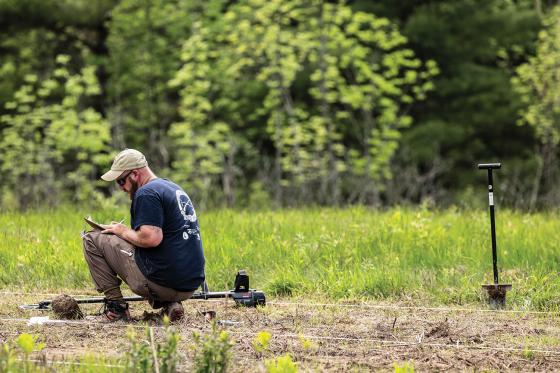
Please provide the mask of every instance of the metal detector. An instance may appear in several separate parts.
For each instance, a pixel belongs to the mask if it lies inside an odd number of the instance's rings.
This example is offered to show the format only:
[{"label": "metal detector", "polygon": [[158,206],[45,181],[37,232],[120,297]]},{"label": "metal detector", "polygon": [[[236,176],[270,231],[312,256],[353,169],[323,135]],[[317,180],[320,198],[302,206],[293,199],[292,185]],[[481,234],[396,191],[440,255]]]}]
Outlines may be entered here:
[{"label": "metal detector", "polygon": [[[238,305],[250,307],[263,306],[266,304],[265,294],[261,291],[249,288],[249,277],[245,270],[241,270],[237,272],[234,284],[234,289],[229,291],[217,292],[212,292],[208,291],[208,287],[205,281],[202,285],[202,291],[194,293],[190,299],[205,300],[223,298],[231,298]],[[19,309],[30,310],[51,310],[51,306],[52,300],[45,300],[35,304],[20,305]],[[105,297],[92,297],[90,298],[83,298],[75,299],[78,304],[103,303],[107,301]],[[140,296],[129,296],[122,299],[125,301],[145,301],[146,299]]]},{"label": "metal detector", "polygon": [[497,261],[497,249],[495,227],[494,195],[493,186],[493,175],[492,173],[493,169],[501,169],[501,163],[491,163],[487,164],[478,164],[478,169],[486,169],[488,174],[489,206],[490,214],[491,232],[492,248],[493,268],[494,284],[485,284],[481,287],[486,290],[488,295],[488,301],[491,308],[496,309],[501,309],[505,307],[506,295],[507,291],[511,290],[512,286],[511,284],[499,284]]}]

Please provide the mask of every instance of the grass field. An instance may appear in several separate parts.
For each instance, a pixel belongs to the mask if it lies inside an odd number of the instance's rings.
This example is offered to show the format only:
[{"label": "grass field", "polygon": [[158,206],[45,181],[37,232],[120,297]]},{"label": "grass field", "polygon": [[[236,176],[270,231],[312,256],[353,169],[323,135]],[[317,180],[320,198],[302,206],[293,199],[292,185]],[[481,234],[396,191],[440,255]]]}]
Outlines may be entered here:
[{"label": "grass field", "polygon": [[[198,343],[195,331],[210,339],[213,329],[202,315],[204,310],[214,310],[233,347],[228,371],[238,372],[353,371],[379,370],[401,372],[420,370],[485,370],[552,371],[560,368],[560,351],[558,254],[559,216],[554,213],[528,215],[509,211],[497,211],[497,233],[501,281],[513,284],[505,311],[488,311],[479,285],[493,281],[488,211],[407,209],[395,208],[385,211],[362,208],[312,209],[273,211],[215,211],[199,213],[207,264],[207,278],[211,291],[230,289],[237,269],[248,269],[253,287],[266,291],[268,306],[255,309],[236,308],[231,301],[185,301],[186,319],[173,327],[179,338],[173,355],[179,371],[190,371],[199,366],[196,344],[214,352],[221,341]],[[82,254],[80,232],[87,227],[82,218],[89,212],[66,208],[50,211],[0,213],[0,371],[10,364],[12,371],[42,372],[153,371],[126,367],[150,362],[156,343],[165,343],[167,337],[161,328],[151,327],[149,337],[132,344],[127,336],[133,328],[143,337],[143,322],[105,325],[90,321],[56,321],[43,325],[27,325],[37,311],[19,310],[16,305],[39,302],[61,293],[80,295],[94,293]],[[127,218],[126,208],[110,206],[91,214],[98,222]],[[134,320],[143,320],[147,302],[135,302],[131,310]],[[88,317],[98,312],[100,305],[84,305],[83,310]],[[39,352],[29,342],[31,337],[45,347]],[[17,345],[27,339],[27,348]]]},{"label": "grass field", "polygon": [[[211,290],[225,290],[231,287],[237,269],[247,269],[251,278],[251,286],[265,291],[269,297],[280,296],[308,297],[316,299],[347,300],[380,299],[392,301],[405,300],[424,305],[465,305],[481,302],[480,284],[492,282],[490,233],[488,211],[464,211],[452,209],[441,211],[396,208],[384,211],[361,208],[342,209],[308,209],[258,212],[223,210],[199,213],[203,242],[207,261],[207,279]],[[53,211],[0,214],[0,288],[52,291],[59,289],[92,289],[86,265],[82,257],[80,231],[86,228],[82,218],[87,212],[66,208]],[[501,282],[513,283],[513,290],[508,295],[508,306],[515,309],[538,310],[557,310],[560,303],[560,282],[558,276],[560,256],[557,244],[560,233],[560,219],[556,213],[528,214],[497,210],[497,234]],[[97,221],[128,219],[127,209],[114,207],[92,214]]]}]

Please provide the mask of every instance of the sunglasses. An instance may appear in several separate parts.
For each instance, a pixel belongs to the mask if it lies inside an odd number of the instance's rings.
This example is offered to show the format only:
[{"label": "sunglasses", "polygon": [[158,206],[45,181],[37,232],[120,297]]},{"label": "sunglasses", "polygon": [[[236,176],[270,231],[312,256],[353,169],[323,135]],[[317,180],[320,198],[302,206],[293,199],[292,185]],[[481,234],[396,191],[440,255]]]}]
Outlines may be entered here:
[{"label": "sunglasses", "polygon": [[123,176],[115,180],[119,186],[124,186],[128,177],[132,172],[133,171],[129,171]]}]

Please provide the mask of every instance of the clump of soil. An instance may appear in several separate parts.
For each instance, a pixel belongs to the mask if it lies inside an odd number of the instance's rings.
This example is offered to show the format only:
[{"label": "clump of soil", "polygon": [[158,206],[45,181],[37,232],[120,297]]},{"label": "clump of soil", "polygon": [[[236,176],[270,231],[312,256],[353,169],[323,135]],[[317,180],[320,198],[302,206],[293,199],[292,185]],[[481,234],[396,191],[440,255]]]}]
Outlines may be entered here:
[{"label": "clump of soil", "polygon": [[161,315],[158,313],[144,311],[142,316],[140,320],[142,322],[148,323],[150,325],[154,325],[156,326],[163,325],[163,321]]},{"label": "clump of soil", "polygon": [[56,316],[62,319],[82,319],[84,316],[76,300],[68,295],[62,294],[53,299],[51,303],[52,310],[53,310]]},{"label": "clump of soil", "polygon": [[450,326],[448,321],[447,318],[444,321],[439,323],[432,328],[426,335],[426,337],[434,337],[438,338],[443,337],[448,337],[450,333]]}]

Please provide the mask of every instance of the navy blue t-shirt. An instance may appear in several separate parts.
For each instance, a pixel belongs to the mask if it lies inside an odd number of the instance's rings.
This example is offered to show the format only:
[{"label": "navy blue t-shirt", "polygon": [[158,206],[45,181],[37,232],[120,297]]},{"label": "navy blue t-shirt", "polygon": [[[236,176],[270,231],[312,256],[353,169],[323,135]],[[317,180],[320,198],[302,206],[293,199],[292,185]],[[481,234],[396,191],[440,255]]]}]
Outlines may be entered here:
[{"label": "navy blue t-shirt", "polygon": [[135,260],[142,273],[150,280],[160,285],[180,291],[190,291],[198,288],[205,278],[204,268],[205,262],[197,217],[192,203],[189,197],[181,187],[166,179],[156,179],[139,188],[136,192],[131,207],[131,225],[134,230],[138,230],[142,225],[148,225],[160,227],[163,233],[163,240],[157,247],[147,248],[137,247],[135,251]]}]

